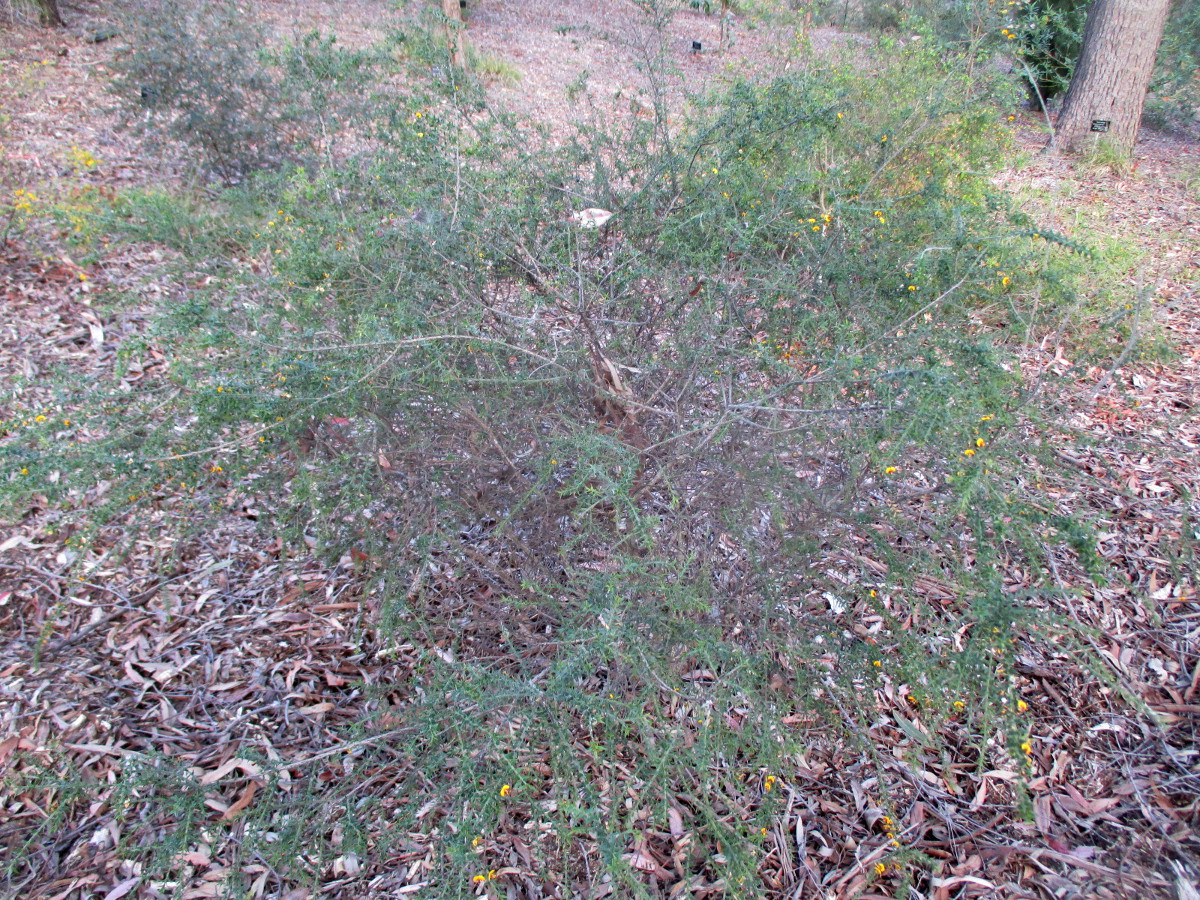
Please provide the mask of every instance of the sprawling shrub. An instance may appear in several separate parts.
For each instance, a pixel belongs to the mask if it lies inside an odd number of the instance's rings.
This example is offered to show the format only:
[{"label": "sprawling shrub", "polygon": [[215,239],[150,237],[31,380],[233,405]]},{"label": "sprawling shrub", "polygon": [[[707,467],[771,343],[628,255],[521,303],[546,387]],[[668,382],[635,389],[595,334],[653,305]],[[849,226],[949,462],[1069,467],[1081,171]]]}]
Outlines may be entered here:
[{"label": "sprawling shrub", "polygon": [[308,163],[329,150],[355,109],[368,64],[365,54],[340,51],[332,39],[311,33],[295,43],[271,49],[262,23],[230,0],[186,0],[163,5],[148,16],[144,10],[130,15],[122,32],[129,42],[128,52],[118,59],[114,87],[125,108],[128,122],[148,137],[179,142],[190,150],[205,169],[226,182],[237,182],[253,172]]},{"label": "sprawling shrub", "polygon": [[[990,766],[1020,742],[1008,672],[1029,611],[1000,584],[1003,561],[1067,539],[1084,556],[1087,536],[1011,499],[1024,394],[1010,344],[1042,330],[1067,294],[1046,268],[1055,239],[1018,216],[989,179],[1005,158],[1006,135],[987,86],[929,42],[881,43],[868,60],[798,65],[777,78],[740,82],[696,102],[681,128],[664,119],[610,117],[557,148],[530,126],[490,114],[444,65],[430,91],[376,96],[360,152],[334,165],[284,168],[224,197],[217,209],[146,195],[127,199],[120,228],[177,246],[211,274],[164,310],[158,326],[177,348],[154,390],[76,393],[71,420],[107,422],[87,443],[65,443],[35,424],[4,443],[9,502],[64,502],[101,480],[112,517],[135,528],[142,508],[166,503],[193,515],[250,497],[289,541],[359,565],[383,607],[376,644],[438,648],[380,703],[410,731],[402,753],[414,782],[388,813],[398,828],[445,816],[434,881],[443,897],[472,894],[473,836],[491,833],[516,801],[529,821],[529,867],[549,888],[611,878],[623,897],[642,890],[628,847],[686,784],[688,827],[698,847],[721,849],[686,861],[689,871],[757,896],[760,841],[779,802],[772,774],[807,741],[863,734],[839,697],[871,690],[886,673],[932,722],[972,697],[972,714],[1006,739],[988,748],[944,750]],[[264,74],[228,114],[168,92],[171,114],[222,124],[202,146],[228,174],[290,157],[274,140],[295,123],[286,104],[253,106],[292,89]],[[284,836],[265,851],[276,867],[320,854],[322,828],[297,829],[264,801],[251,832]],[[954,591],[936,604],[912,588],[916,574],[934,568]],[[886,559],[885,574],[829,574],[862,552]],[[617,759],[639,795],[628,803],[614,794],[604,766]],[[834,733],[788,726],[827,714]],[[870,609],[872,632],[853,619],[852,608]]]}]

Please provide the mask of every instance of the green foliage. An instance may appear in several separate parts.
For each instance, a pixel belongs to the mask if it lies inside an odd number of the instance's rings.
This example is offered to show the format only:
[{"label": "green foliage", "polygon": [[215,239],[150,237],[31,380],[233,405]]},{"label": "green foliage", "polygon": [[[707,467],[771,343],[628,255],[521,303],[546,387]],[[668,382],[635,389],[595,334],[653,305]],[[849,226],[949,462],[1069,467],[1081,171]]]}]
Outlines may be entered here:
[{"label": "green foliage", "polygon": [[[828,10],[834,22],[844,27],[849,24],[886,31],[924,29],[939,39],[955,45],[970,45],[980,51],[997,52],[1016,59],[1015,73],[1029,91],[1031,104],[1038,106],[1066,92],[1080,52],[1088,5],[1086,0],[899,0],[865,0],[851,17],[852,4],[831,3]],[[1185,127],[1194,122],[1200,101],[1200,3],[1195,0],[1174,0],[1157,61],[1146,113],[1166,126]]]},{"label": "green foliage", "polygon": [[1002,45],[1007,37],[1000,30],[1014,21],[1015,13],[1014,4],[989,2],[985,0],[864,0],[859,11],[862,25],[868,28],[888,31],[900,29],[911,30],[914,26],[923,25],[942,40],[959,45],[979,44],[983,42]]},{"label": "green foliage", "polygon": [[1016,31],[1020,48],[1020,57],[1031,95],[1031,101],[1038,106],[1065,92],[1069,86],[1074,67],[1082,46],[1082,38],[1086,17],[1087,3],[1082,0],[1033,0],[1020,5]]},{"label": "green foliage", "polygon": [[939,40],[958,47],[971,46],[975,52],[999,53],[1019,60],[1018,76],[1026,81],[1035,95],[1034,84],[1045,100],[1065,91],[1080,47],[1086,4],[1085,0],[928,0],[867,0],[861,6],[861,20],[865,27],[887,31],[904,30],[924,31]]},{"label": "green foliage", "polygon": [[1193,125],[1200,114],[1200,3],[1195,0],[1176,0],[1172,3],[1162,45],[1159,52],[1147,106],[1147,114],[1167,125],[1182,127]]},{"label": "green foliage", "polygon": [[[0,247],[4,247],[10,233],[32,215],[39,202],[38,195],[32,190],[32,186],[23,181],[23,175],[16,163],[14,154],[9,151],[12,115],[0,111]],[[19,91],[18,87],[14,84],[9,90]]]},{"label": "green foliage", "polygon": [[1131,171],[1133,161],[1131,151],[1102,135],[1092,142],[1083,158],[1084,164],[1090,167],[1107,170],[1111,174],[1119,176],[1126,175]]},{"label": "green foliage", "polygon": [[361,102],[356,99],[366,81],[367,56],[335,48],[333,40],[314,33],[280,49],[268,49],[265,28],[230,0],[188,0],[158,9],[151,15],[131,15],[122,30],[129,40],[129,51],[118,59],[114,88],[127,111],[127,122],[149,137],[180,142],[191,150],[205,169],[228,183],[239,181],[254,171],[311,163],[316,156],[331,153],[333,140]]},{"label": "green foliage", "polygon": [[724,15],[728,13],[738,13],[741,11],[739,3],[734,0],[688,0],[689,6],[693,9],[701,10],[705,15]]},{"label": "green foliage", "polygon": [[467,66],[469,70],[484,79],[494,79],[511,84],[518,82],[521,76],[520,70],[516,66],[500,57],[492,54],[483,54],[474,48],[468,45],[467,50]]},{"label": "green foliage", "polygon": [[[135,529],[142,510],[165,504],[196,521],[220,505],[251,497],[292,540],[360,560],[384,606],[377,641],[418,652],[411,685],[389,686],[386,706],[400,721],[414,784],[392,812],[398,828],[443,820],[438,896],[472,896],[483,861],[472,841],[512,814],[528,821],[533,869],[560,886],[610,877],[623,897],[646,893],[629,853],[631,842],[680,814],[701,853],[686,865],[743,898],[764,893],[756,872],[785,761],[814,740],[851,741],[870,754],[855,697],[889,682],[909,685],[914,719],[947,720],[968,708],[981,733],[1021,746],[1010,675],[1018,643],[1036,624],[1033,610],[998,581],[1005,559],[1035,572],[1051,546],[1095,560],[1085,526],[1013,499],[1030,447],[1018,439],[1025,400],[1012,345],[1056,326],[1073,299],[1059,274],[1083,258],[1057,254],[991,183],[1008,146],[991,86],[938,45],[879,43],[868,65],[811,63],[767,82],[740,82],[698,102],[683,128],[634,116],[580,129],[565,147],[478,105],[476,89],[428,66],[431,44],[415,36],[394,42],[431,82],[372,102],[357,154],[331,162],[314,152],[320,131],[276,144],[287,129],[311,129],[336,104],[334,87],[368,70],[318,38],[268,57],[252,51],[251,30],[198,34],[211,8],[186,14],[122,73],[124,90],[151,83],[158,112],[226,178],[268,163],[274,168],[212,203],[157,193],[128,196],[111,211],[111,227],[174,246],[210,277],[165,306],[150,338],[172,349],[160,376],[134,391],[99,383],[61,398],[94,438],[78,444],[31,417],[0,446],[5,502],[82,503]],[[130,775],[129,797],[174,829],[190,829],[197,795],[181,773],[160,766]],[[290,834],[270,864],[312,872],[328,848],[288,817],[300,794],[256,806],[258,834]],[[825,574],[840,536],[855,535],[886,563],[838,583]],[[343,786],[306,785],[305,822],[354,819]],[[946,604],[924,600],[918,579],[933,570],[955,587]],[[997,747],[951,748],[972,763],[1008,764]],[[935,488],[918,512],[902,501],[907,480]],[[605,228],[583,228],[577,214],[592,206],[615,213]],[[868,642],[848,609],[865,605],[878,622]],[[603,872],[587,870],[575,849],[582,840],[603,859]],[[193,77],[190,100],[163,73]],[[618,763],[632,798],[612,791]],[[215,102],[224,78],[238,103]],[[934,732],[908,722],[919,744]],[[180,34],[202,42],[194,58]]]}]

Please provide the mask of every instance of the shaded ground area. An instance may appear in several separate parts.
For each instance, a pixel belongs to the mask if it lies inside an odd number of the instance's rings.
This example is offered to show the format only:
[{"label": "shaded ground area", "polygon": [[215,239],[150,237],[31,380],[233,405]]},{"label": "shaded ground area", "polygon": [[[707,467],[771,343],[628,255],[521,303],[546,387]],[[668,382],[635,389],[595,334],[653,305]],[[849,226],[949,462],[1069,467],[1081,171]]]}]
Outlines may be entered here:
[{"label": "shaded ground area", "polygon": [[[1131,346],[1114,367],[1091,364],[1073,335],[1053,335],[1024,351],[1026,373],[1042,401],[1058,406],[1064,427],[1054,446],[1079,475],[1052,487],[1062,511],[1092,510],[1104,523],[1101,552],[1120,574],[1101,590],[1033,601],[1090,627],[1090,657],[1064,645],[1061,655],[1026,655],[1017,674],[1033,723],[1029,819],[1014,817],[1012,775],[923,755],[903,723],[904,700],[885,684],[869,736],[893,774],[902,844],[947,865],[928,897],[1184,897],[1199,846],[1200,603],[1192,577],[1200,517],[1200,326],[1199,147],[1152,133],[1139,143],[1139,168],[1122,176],[1045,156],[1006,176],[1006,187],[1067,234],[1088,243],[1105,238],[1145,249],[1143,265],[1110,272],[1112,297],[1128,298],[1133,333],[1170,348],[1155,361]],[[190,515],[180,499],[164,494],[132,544],[102,531],[81,552],[53,510],[36,505],[0,532],[0,763],[12,780],[40,760],[53,771],[68,760],[100,784],[142,758],[174,758],[215,783],[206,814],[219,822],[252,804],[258,787],[247,753],[281,761],[289,779],[338,783],[362,749],[403,746],[403,711],[421,651],[444,653],[445,635],[430,633],[429,647],[395,646],[376,632],[377,603],[361,589],[363,561],[348,557],[332,567],[284,554],[282,542],[259,527],[260,509],[231,503],[217,528],[184,538],[172,526]],[[3,147],[13,185],[59,199],[68,213],[0,246],[2,418],[10,421],[14,408],[55,407],[38,375],[64,366],[82,379],[153,380],[156,366],[120,370],[120,346],[144,334],[150,308],[163,297],[184,299],[194,284],[165,275],[166,252],[155,246],[75,247],[68,210],[83,211],[95,193],[178,177],[175,171],[153,169],[107,113],[104,66],[116,44],[92,42],[103,7],[63,4],[66,34],[19,27],[0,33],[0,103],[11,117]],[[890,841],[867,799],[875,769],[861,756],[813,735],[804,766],[778,775],[789,802],[764,839],[761,877],[783,897],[895,896],[901,880],[873,872]],[[472,10],[468,34],[477,47],[513,62],[523,78],[492,87],[498,99],[555,123],[571,111],[563,89],[585,71],[597,102],[649,102],[630,3],[485,3]],[[119,849],[123,836],[100,801],[82,816],[56,825],[8,897],[217,896],[237,839],[188,848],[171,885],[150,885]],[[389,857],[345,855],[318,873],[319,892],[282,885],[266,864],[242,868],[258,886],[252,896],[376,898],[421,895],[434,864],[436,834],[412,832]],[[674,80],[719,79],[726,67],[770,63],[769,41],[739,20],[729,55],[690,53],[691,40],[718,45],[717,21],[688,9],[675,22]],[[728,885],[686,871],[687,827],[683,820],[627,848],[656,896],[736,896]],[[281,28],[307,21],[364,44],[388,24],[386,4],[296,2],[262,4]],[[510,897],[573,896],[572,886],[543,884],[530,868],[522,823],[516,815],[482,847]],[[481,585],[433,570],[422,589],[476,629],[504,615],[510,629],[533,627]],[[49,820],[64,797],[47,786],[4,796],[0,836],[11,849],[29,824]],[[379,763],[359,790],[381,801],[373,827],[383,827],[396,789],[414,777],[398,751],[392,764]],[[851,583],[871,583],[887,571],[865,545],[830,545],[827,563]],[[943,737],[964,748],[978,741],[965,714]],[[136,298],[115,310],[91,300],[104,292]],[[1035,152],[1041,140],[1032,121],[1021,143]],[[73,566],[78,552],[90,554],[86,580]],[[932,578],[921,588],[936,599],[945,588]],[[370,721],[369,731],[349,737],[346,726]]]}]

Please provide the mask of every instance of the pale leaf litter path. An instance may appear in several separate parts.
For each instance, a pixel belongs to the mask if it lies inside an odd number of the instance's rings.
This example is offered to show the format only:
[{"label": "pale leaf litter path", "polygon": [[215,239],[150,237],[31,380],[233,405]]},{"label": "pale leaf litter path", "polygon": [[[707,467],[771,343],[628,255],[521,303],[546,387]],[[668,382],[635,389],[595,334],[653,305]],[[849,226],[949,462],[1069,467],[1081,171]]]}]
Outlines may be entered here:
[{"label": "pale leaf litter path", "polygon": [[[1033,824],[996,819],[989,797],[1010,796],[1003,775],[930,765],[921,775],[930,792],[903,823],[906,842],[950,863],[938,897],[1032,896],[1039,889],[1058,896],[1176,896],[1170,862],[1195,855],[1200,775],[1196,727],[1200,719],[1200,603],[1176,556],[1193,545],[1200,492],[1200,364],[1198,151],[1196,145],[1152,133],[1141,141],[1139,171],[1127,178],[1088,174],[1066,161],[1041,157],[1006,180],[1053,226],[1086,243],[1101,232],[1146,246],[1147,321],[1168,334],[1178,352],[1163,364],[1131,361],[1112,371],[1071,360],[1064,341],[1028,349],[1023,363],[1075,436],[1055,439],[1082,477],[1051,486],[1063,509],[1095,513],[1104,521],[1101,550],[1130,581],[1073,597],[1066,612],[1097,628],[1094,649],[1108,669],[1102,676],[1081,665],[1077,654],[1023,659],[1021,677],[1034,720]],[[56,512],[35,508],[0,534],[0,768],[29,752],[52,764],[52,744],[100,782],[136,754],[166,754],[213,774],[247,748],[293,764],[293,775],[338,778],[340,726],[379,715],[365,689],[409,682],[421,651],[413,646],[381,657],[372,628],[376,600],[358,593],[352,568],[281,557],[281,544],[257,529],[258,509],[237,504],[215,530],[174,547],[168,523],[183,512],[166,499],[127,556],[104,556],[118,535],[104,532],[86,552],[95,566],[84,585],[67,574],[73,552],[53,530]],[[45,230],[42,242],[15,240],[0,250],[0,384],[29,380],[20,396],[0,395],[0,413],[52,403],[36,376],[61,365],[86,378],[113,378],[120,344],[143,333],[150,308],[164,296],[184,300],[193,285],[164,275],[168,250],[150,245],[92,249],[97,261],[81,266],[64,238]],[[115,44],[86,41],[102,23],[103,4],[63,4],[68,33],[18,27],[0,33],[0,104],[10,120],[3,150],[21,185],[86,204],[89,192],[176,178],[168,168],[149,170],[135,143],[113,127],[104,69]],[[638,68],[648,38],[630,3],[485,2],[471,11],[470,41],[521,70],[520,82],[491,88],[498,99],[555,125],[574,113],[564,89],[584,72],[597,104],[624,111],[646,103],[647,83]],[[865,884],[860,864],[880,839],[855,813],[855,765],[813,752],[806,771],[780,774],[796,791],[789,812],[769,837],[769,875],[787,896],[814,896],[804,885],[812,872],[833,897],[849,897]],[[102,804],[81,814],[38,851],[35,880],[11,888],[27,898],[102,896],[138,875],[117,850],[118,828]],[[736,22],[732,51],[718,55],[716,19],[685,9],[670,26],[668,92],[770,64],[771,37]],[[321,897],[383,898],[422,883],[434,856],[429,835],[411,834],[393,856],[326,871]],[[286,34],[318,26],[355,45],[379,36],[392,15],[388,3],[263,2],[259,8]],[[209,897],[228,866],[230,846],[195,847],[179,877],[186,897]],[[6,845],[45,812],[49,795],[4,796],[0,836]],[[116,312],[96,312],[89,300],[96,289],[121,290],[144,300]],[[210,796],[215,815],[245,799],[250,781],[237,781]],[[863,547],[834,548],[852,579],[871,566]],[[521,867],[520,842],[500,833],[489,857]],[[132,385],[159,375],[153,352],[124,376]],[[941,804],[966,812],[955,828],[924,811]],[[1161,724],[1133,711],[1122,693],[1144,700]],[[1118,275],[1131,301],[1140,286],[1133,272]],[[72,146],[95,156],[96,166],[72,164]],[[693,885],[694,896],[719,896],[716,886]],[[840,40],[833,32],[813,31],[817,44]],[[942,587],[932,578],[924,589],[935,599]],[[1091,211],[1082,223],[1069,215],[1076,207]],[[514,896],[534,896],[527,878]],[[1032,122],[1023,143],[1038,146]]]}]

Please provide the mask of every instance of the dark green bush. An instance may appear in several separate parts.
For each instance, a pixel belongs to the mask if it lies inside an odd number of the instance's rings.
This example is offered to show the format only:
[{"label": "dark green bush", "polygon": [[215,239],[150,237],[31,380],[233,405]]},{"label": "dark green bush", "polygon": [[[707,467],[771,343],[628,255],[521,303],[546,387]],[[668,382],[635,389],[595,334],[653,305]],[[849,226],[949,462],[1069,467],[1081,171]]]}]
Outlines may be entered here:
[{"label": "dark green bush", "polygon": [[1067,91],[1081,47],[1087,3],[1080,0],[1032,0],[1021,5],[1016,30],[1020,47],[1020,57],[1033,104],[1038,106]]}]

